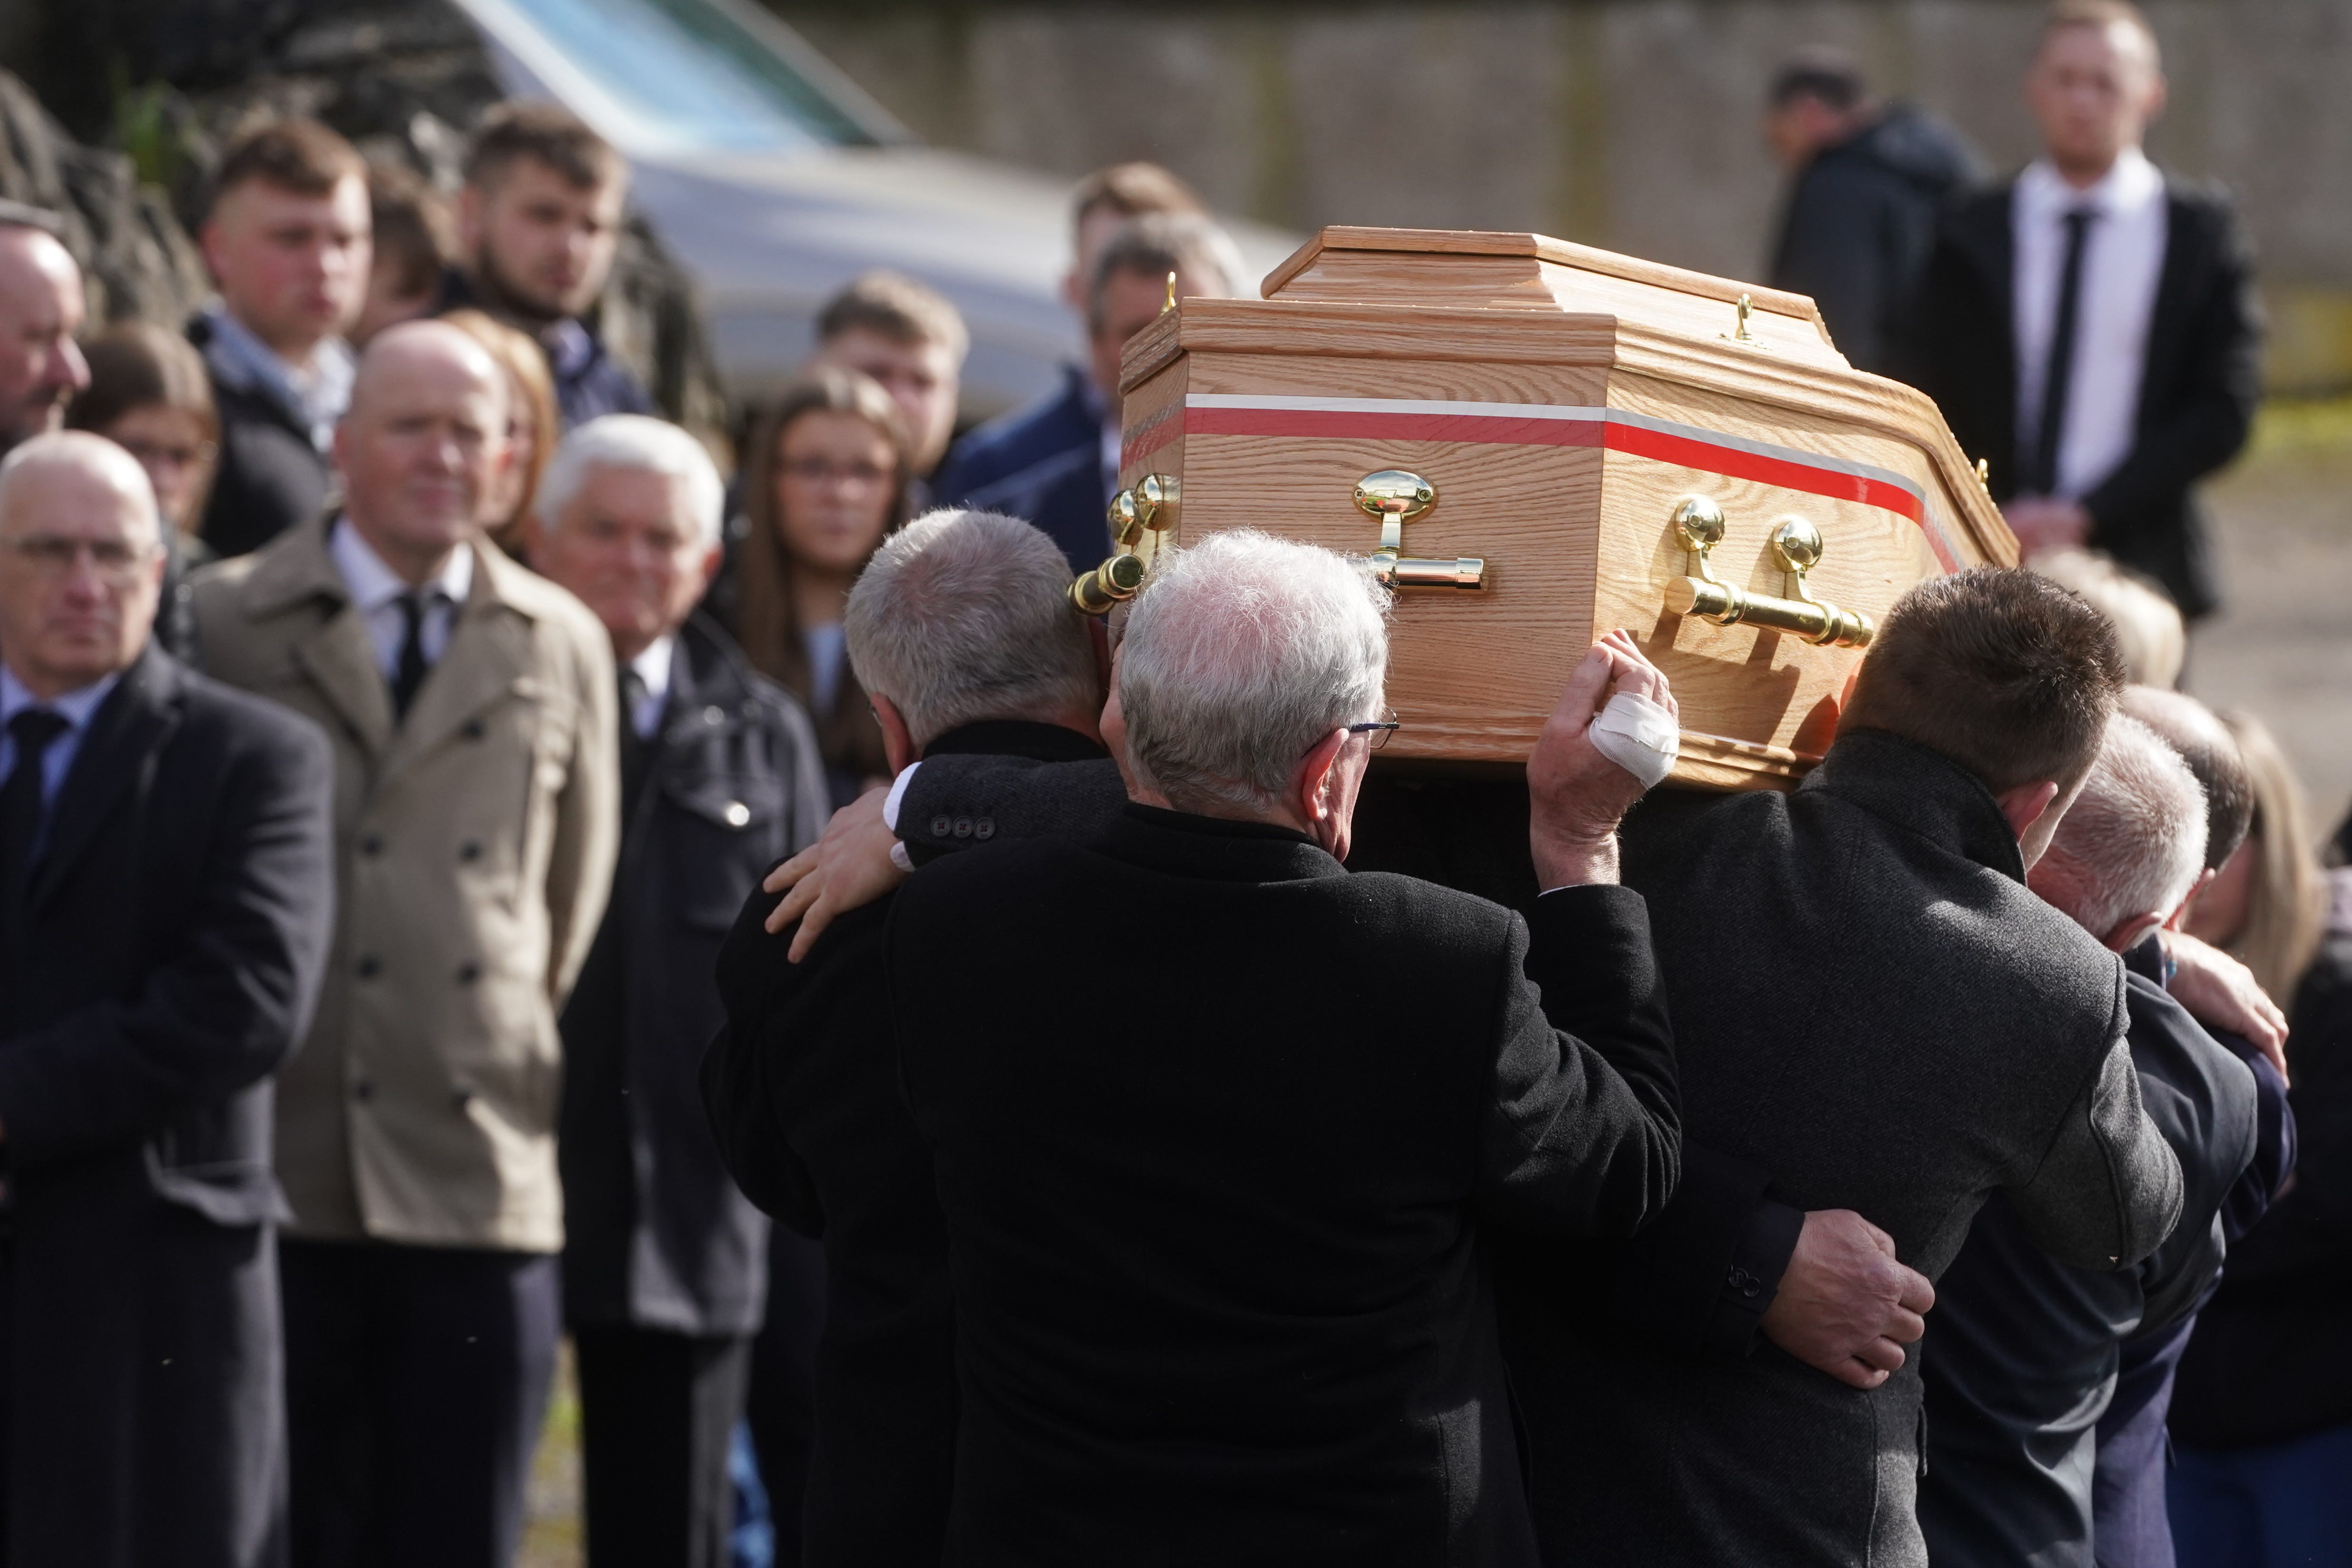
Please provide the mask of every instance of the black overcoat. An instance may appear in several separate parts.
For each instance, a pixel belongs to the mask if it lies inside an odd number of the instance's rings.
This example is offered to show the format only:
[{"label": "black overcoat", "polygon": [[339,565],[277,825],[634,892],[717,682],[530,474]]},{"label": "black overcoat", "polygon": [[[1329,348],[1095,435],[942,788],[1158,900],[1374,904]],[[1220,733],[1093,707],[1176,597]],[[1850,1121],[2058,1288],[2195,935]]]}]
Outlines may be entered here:
[{"label": "black overcoat", "polygon": [[151,648],[102,702],[57,795],[21,939],[0,957],[0,1111],[14,1210],[0,1271],[0,1405],[5,1405],[7,1560],[25,1568],[247,1568],[281,1561],[285,1453],[274,1225],[285,1207],[271,1171],[272,1078],[308,1026],[331,927],[331,764],[326,740],[304,719],[196,675]]},{"label": "black overcoat", "polygon": [[1541,898],[1527,921],[1488,901],[1392,874],[1350,874],[1312,842],[1285,829],[1132,806],[1091,848],[1049,840],[991,845],[928,868],[898,891],[888,922],[889,993],[908,1101],[933,1154],[948,1224],[961,1400],[949,1559],[962,1564],[1200,1563],[1486,1564],[1534,1561],[1486,1262],[1475,1228],[1488,1218],[1562,1238],[1630,1233],[1664,1206],[1678,1163],[1673,1050],[1640,898],[1620,887],[1568,888]]},{"label": "black overcoat", "polygon": [[816,838],[827,816],[824,780],[808,719],[792,697],[751,670],[717,626],[698,616],[679,632],[662,722],[629,766],[622,847],[604,921],[561,1019],[566,1067],[558,1148],[565,1203],[564,1291],[567,1321],[574,1325],[634,1326],[702,1336],[752,1334],[760,1327],[764,1301],[767,1222],[729,1176],[700,1101],[698,1073],[704,1047],[725,1017],[713,976],[726,935],[768,868]]}]

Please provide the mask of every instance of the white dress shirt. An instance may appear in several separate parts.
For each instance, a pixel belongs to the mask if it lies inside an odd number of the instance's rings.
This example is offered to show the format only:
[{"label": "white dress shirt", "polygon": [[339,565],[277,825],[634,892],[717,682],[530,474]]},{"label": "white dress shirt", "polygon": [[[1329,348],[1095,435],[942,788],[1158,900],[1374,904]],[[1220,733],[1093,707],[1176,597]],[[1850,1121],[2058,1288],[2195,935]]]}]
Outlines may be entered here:
[{"label": "white dress shirt", "polygon": [[66,721],[68,728],[52,740],[42,755],[44,807],[53,801],[98,709],[120,679],[120,672],[110,674],[95,682],[45,701],[35,697],[5,665],[0,665],[0,781],[5,781],[16,767],[16,742],[6,727],[19,712],[31,708],[44,708]]},{"label": "white dress shirt", "polygon": [[2067,401],[2060,433],[2054,495],[2075,500],[2096,489],[2123,462],[2134,445],[2147,341],[2168,239],[2163,176],[2137,148],[2128,148],[2098,183],[2084,191],[2068,184],[2046,159],[2031,164],[2017,179],[2012,198],[2013,314],[2020,451],[2032,452],[2040,439],[2042,411],[2066,247],[2066,215],[2082,208],[2095,214],[2085,235]]},{"label": "white dress shirt", "polygon": [[635,735],[641,740],[651,740],[658,730],[672,681],[676,644],[675,634],[658,638],[629,662],[629,668],[637,677],[642,688],[627,718]]},{"label": "white dress shirt", "polygon": [[347,519],[338,519],[330,530],[328,553],[363,618],[379,667],[388,682],[394,679],[405,637],[405,616],[399,601],[416,586],[429,595],[419,637],[428,667],[438,662],[450,639],[457,614],[469,592],[474,566],[471,547],[460,545],[435,580],[414,586],[386,565]]}]

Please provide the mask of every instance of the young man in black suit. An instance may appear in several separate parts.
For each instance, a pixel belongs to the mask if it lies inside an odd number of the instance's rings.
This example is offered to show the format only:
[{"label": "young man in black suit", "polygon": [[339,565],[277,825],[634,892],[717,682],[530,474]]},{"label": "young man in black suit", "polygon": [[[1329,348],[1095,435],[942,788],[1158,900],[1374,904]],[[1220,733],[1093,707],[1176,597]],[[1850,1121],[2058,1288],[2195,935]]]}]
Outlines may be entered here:
[{"label": "young man in black suit", "polygon": [[699,1103],[696,1078],[704,1047],[724,1018],[710,976],[733,913],[770,865],[816,837],[827,804],[814,737],[798,701],[751,670],[733,642],[695,610],[719,563],[723,483],[702,446],[678,426],[639,415],[604,415],[564,437],[538,493],[530,554],[536,570],[587,604],[610,636],[620,679],[622,839],[612,899],[561,1019],[565,1073],[557,1151],[564,1196],[563,1297],[581,1386],[585,1533],[593,1563],[712,1568],[726,1563],[735,1502],[727,1470],[731,1433],[742,1415],[765,1297],[769,1226],[727,1175]]},{"label": "young man in black suit", "polygon": [[100,437],[73,432],[35,436],[0,465],[0,1145],[8,1167],[0,1201],[0,1522],[9,1563],[252,1568],[282,1551],[286,1446],[274,1231],[285,1205],[271,1170],[271,1079],[307,1026],[321,975],[331,900],[331,765],[326,739],[304,721],[193,673],[148,643],[164,561],[152,491],[136,460]]},{"label": "young man in black suit", "polygon": [[2120,0],[2063,0],[2053,11],[2026,87],[2045,153],[2011,181],[1965,198],[1948,210],[1910,316],[1904,374],[1936,399],[1966,451],[1989,462],[1989,485],[2029,554],[2069,546],[2095,548],[2158,581],[2191,621],[2217,607],[2220,592],[2192,485],[2230,460],[2244,443],[2259,395],[2259,317],[2248,245],[2226,195],[2158,171],[2141,152],[2142,134],[2164,105],[2165,87],[2154,36],[2137,8]]}]

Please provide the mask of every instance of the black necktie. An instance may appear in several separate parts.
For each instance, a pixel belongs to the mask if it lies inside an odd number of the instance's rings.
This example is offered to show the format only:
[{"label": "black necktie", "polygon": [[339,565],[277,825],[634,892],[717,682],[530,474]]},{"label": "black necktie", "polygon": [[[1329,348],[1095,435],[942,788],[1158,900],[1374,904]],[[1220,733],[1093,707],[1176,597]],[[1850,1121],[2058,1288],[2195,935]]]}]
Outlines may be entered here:
[{"label": "black necktie", "polygon": [[5,784],[0,785],[0,896],[12,926],[25,899],[45,808],[44,758],[50,745],[69,728],[68,721],[52,710],[28,707],[9,719],[7,729],[15,746],[15,762]]},{"label": "black necktie", "polygon": [[404,719],[430,668],[423,643],[423,631],[429,595],[426,589],[406,592],[398,600],[404,622],[404,635],[390,685],[392,700],[396,720]]},{"label": "black necktie", "polygon": [[2056,491],[2060,446],[2069,395],[2080,301],[2083,264],[2088,229],[2095,213],[2092,208],[2075,208],[2065,213],[2066,244],[2060,277],[2058,297],[2040,405],[2039,428],[2030,467],[2020,488],[2029,494],[2049,495]]}]

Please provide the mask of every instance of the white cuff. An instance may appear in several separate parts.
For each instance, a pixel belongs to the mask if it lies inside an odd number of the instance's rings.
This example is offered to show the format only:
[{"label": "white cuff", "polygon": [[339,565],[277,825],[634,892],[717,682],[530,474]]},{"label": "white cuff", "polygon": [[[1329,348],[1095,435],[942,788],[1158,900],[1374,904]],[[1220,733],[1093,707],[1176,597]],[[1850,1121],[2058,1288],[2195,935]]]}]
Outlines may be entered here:
[{"label": "white cuff", "polygon": [[887,826],[896,833],[901,803],[910,782],[920,764],[919,761],[910,763],[898,774],[886,797],[883,806],[883,818]]}]

